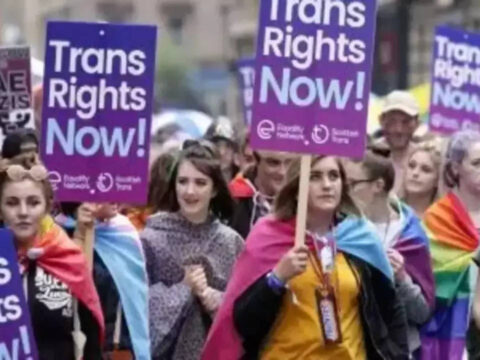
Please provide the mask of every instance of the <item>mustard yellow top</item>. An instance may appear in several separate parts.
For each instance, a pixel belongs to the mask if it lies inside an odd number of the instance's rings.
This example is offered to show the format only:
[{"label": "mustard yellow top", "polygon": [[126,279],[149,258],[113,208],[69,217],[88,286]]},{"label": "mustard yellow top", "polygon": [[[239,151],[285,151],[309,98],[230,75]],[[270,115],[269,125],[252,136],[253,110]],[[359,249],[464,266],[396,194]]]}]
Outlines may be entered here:
[{"label": "mustard yellow top", "polygon": [[[276,321],[273,327],[261,356],[261,360],[366,360],[366,354],[361,321],[359,297],[360,291],[359,285],[352,270],[343,254],[337,253],[335,270],[332,276],[332,282],[336,289],[340,323],[343,341],[339,344],[325,346],[316,304],[315,290],[321,282],[314,270],[310,260],[305,272],[291,280],[289,284],[290,291],[285,294],[283,303]],[[297,304],[294,304],[292,291],[295,295]]]}]

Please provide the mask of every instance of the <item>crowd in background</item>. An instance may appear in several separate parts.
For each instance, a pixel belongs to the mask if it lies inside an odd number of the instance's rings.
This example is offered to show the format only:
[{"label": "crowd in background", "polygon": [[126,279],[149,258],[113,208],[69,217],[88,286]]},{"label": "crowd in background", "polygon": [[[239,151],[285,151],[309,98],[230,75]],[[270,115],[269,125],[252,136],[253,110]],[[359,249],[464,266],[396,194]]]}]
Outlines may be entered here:
[{"label": "crowd in background", "polygon": [[[35,131],[19,130],[8,136],[3,145],[0,178],[0,217],[14,235],[40,359],[189,359],[220,360],[239,359],[462,359],[467,349],[471,359],[480,358],[478,331],[480,327],[480,286],[476,282],[480,220],[480,134],[464,131],[445,138],[430,134],[415,139],[414,134],[419,125],[419,111],[415,99],[407,93],[395,90],[386,99],[380,120],[381,132],[370,137],[365,155],[361,160],[314,155],[310,168],[306,245],[294,246],[300,165],[299,154],[251,150],[248,134],[239,139],[229,124],[214,124],[202,140],[187,140],[177,149],[167,148],[151,162],[148,203],[138,208],[123,204],[55,203],[47,172],[38,157],[39,141]],[[87,241],[93,236],[93,255]]]}]

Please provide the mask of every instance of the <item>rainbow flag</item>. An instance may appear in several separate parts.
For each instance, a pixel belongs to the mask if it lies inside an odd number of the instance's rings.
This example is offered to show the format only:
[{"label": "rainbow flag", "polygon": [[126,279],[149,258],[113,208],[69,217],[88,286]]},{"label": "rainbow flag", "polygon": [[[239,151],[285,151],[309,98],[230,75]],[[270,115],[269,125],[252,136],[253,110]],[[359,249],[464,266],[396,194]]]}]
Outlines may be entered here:
[{"label": "rainbow flag", "polygon": [[479,245],[479,238],[478,233],[468,213],[461,202],[453,193],[450,193],[429,208],[424,217],[424,227],[429,238],[432,263],[436,285],[435,295],[436,309],[432,319],[422,328],[422,359],[434,360],[438,359],[461,360],[465,349],[465,340],[469,322],[469,312],[475,284],[473,264],[472,260]]}]

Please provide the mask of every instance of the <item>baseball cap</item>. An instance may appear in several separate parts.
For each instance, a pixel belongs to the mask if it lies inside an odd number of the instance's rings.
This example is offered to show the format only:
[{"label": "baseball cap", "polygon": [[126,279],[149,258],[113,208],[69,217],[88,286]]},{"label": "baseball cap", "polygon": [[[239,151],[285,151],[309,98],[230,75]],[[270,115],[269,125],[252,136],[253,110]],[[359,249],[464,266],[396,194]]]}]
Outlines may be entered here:
[{"label": "baseball cap", "polygon": [[386,96],[383,104],[382,114],[392,111],[396,110],[401,111],[411,116],[415,116],[419,115],[419,107],[418,103],[414,97],[411,93],[405,91],[395,90]]},{"label": "baseball cap", "polygon": [[214,142],[217,140],[225,140],[235,144],[235,136],[233,127],[229,119],[225,117],[219,117],[216,123],[212,124],[211,128],[207,132],[206,138]]},{"label": "baseball cap", "polygon": [[38,147],[39,143],[35,133],[33,129],[20,128],[8,134],[5,138],[2,146],[1,153],[2,158],[10,159],[21,154],[22,152],[22,145],[28,143],[34,143]]}]

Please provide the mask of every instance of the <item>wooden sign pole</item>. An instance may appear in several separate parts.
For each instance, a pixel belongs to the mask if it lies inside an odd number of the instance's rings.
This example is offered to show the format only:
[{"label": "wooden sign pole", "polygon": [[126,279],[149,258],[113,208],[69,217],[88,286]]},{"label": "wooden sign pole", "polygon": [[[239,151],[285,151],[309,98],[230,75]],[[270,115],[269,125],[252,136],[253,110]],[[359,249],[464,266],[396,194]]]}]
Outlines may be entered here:
[{"label": "wooden sign pole", "polygon": [[84,242],[83,246],[84,254],[87,260],[87,264],[88,264],[90,270],[93,271],[93,258],[95,229],[95,225],[93,224],[94,225],[88,227],[86,230]]},{"label": "wooden sign pole", "polygon": [[295,237],[295,246],[299,246],[304,245],[305,241],[305,237],[307,213],[309,182],[311,167],[312,155],[302,155],[301,160],[299,187],[297,210],[296,228]]}]

